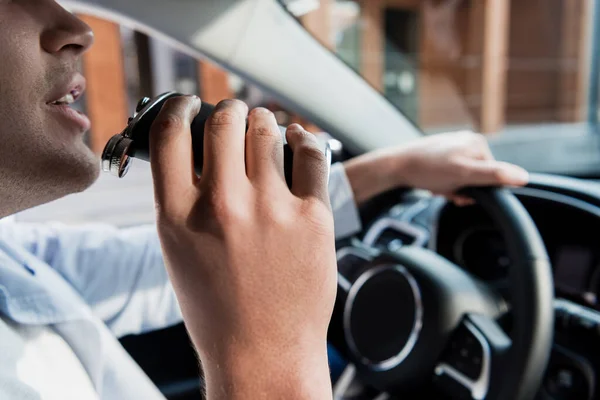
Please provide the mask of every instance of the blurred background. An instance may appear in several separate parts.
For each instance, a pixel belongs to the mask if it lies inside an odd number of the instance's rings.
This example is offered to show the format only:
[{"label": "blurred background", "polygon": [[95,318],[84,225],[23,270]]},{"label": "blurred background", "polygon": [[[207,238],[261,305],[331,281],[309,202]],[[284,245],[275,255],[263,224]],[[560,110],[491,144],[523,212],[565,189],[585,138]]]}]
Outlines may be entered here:
[{"label": "blurred background", "polygon": [[[555,132],[583,133],[598,122],[599,67],[597,0],[281,0],[303,27],[374,87],[426,134],[465,129],[488,135],[539,135],[550,137]],[[252,107],[264,106],[273,110],[282,126],[297,121],[316,134],[321,129],[297,114],[290,112],[256,88],[207,60],[198,60],[179,52],[162,41],[102,19],[81,15],[95,31],[96,43],[83,60],[82,68],[88,81],[88,91],[78,106],[92,119],[92,128],[86,137],[87,144],[99,154],[110,137],[122,130],[140,98],[172,90],[198,95],[206,102],[215,103],[224,98],[240,98]],[[30,221],[51,219],[71,222],[102,221],[124,226],[153,221],[151,181],[147,163],[135,162],[129,175],[121,180],[104,174],[91,191],[24,212],[16,218]],[[310,68],[310,61],[297,57]]]}]

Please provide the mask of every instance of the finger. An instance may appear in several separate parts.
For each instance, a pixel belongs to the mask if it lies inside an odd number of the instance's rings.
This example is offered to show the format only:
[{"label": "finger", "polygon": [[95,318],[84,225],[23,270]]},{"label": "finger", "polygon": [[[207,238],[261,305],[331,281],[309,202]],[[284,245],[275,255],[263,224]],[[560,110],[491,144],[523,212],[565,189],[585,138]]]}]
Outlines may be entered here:
[{"label": "finger", "polygon": [[448,200],[453,202],[456,206],[461,207],[469,206],[475,204],[475,200],[469,197],[461,195],[449,194],[450,195],[445,195],[445,196]]},{"label": "finger", "polygon": [[529,179],[529,175],[527,171],[522,168],[512,164],[504,162],[492,160],[483,160],[467,159],[460,162],[460,168],[463,170],[461,176],[463,186],[471,185],[474,186],[522,186],[527,184]]},{"label": "finger", "polygon": [[248,129],[246,135],[246,168],[247,176],[252,180],[269,183],[279,181],[284,183],[283,156],[283,142],[277,122],[273,113],[265,108],[256,108],[249,113],[248,120]]},{"label": "finger", "polygon": [[200,110],[201,102],[197,96],[178,96],[167,100],[152,125],[149,138],[151,167],[154,184],[155,198],[158,204],[166,207],[173,201],[177,202],[180,197],[192,186],[196,179],[193,164],[193,157],[191,131],[191,123]]},{"label": "finger", "polygon": [[484,142],[481,149],[482,157],[485,160],[495,160],[495,158],[487,142],[484,138]]},{"label": "finger", "polygon": [[495,159],[489,146],[489,144],[486,138],[481,134],[476,134],[472,133],[472,134],[477,135],[477,139],[479,142],[477,143],[477,147],[481,156],[479,157],[480,159],[489,160],[493,160]]},{"label": "finger", "polygon": [[245,103],[238,100],[223,100],[216,105],[215,109],[207,121],[205,127],[203,168],[202,179],[225,184],[231,183],[236,184],[242,179],[246,179],[245,162],[245,141],[246,119],[248,109]]},{"label": "finger", "polygon": [[298,124],[294,124],[287,128],[286,136],[287,141],[290,146],[293,153],[292,193],[299,197],[315,197],[329,205],[328,190],[327,186],[328,180],[328,170],[327,159],[324,153],[320,149],[316,137],[305,130]]}]

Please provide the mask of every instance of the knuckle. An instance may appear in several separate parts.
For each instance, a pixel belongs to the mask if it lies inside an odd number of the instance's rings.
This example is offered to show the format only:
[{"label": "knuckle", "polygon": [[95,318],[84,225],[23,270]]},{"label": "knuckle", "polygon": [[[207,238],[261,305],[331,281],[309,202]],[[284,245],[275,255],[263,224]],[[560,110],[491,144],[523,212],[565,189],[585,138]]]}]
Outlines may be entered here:
[{"label": "knuckle", "polygon": [[280,228],[291,225],[295,222],[292,218],[292,213],[289,212],[287,207],[283,207],[280,205],[273,205],[271,196],[265,196],[256,203],[256,213],[261,216],[261,219],[268,222],[271,226]]},{"label": "knuckle", "polygon": [[505,181],[504,180],[505,177],[503,169],[499,167],[494,167],[491,172],[491,177],[494,181],[499,182]]},{"label": "knuckle", "polygon": [[232,226],[232,224],[238,224],[244,220],[245,213],[233,196],[228,195],[216,190],[214,190],[204,195],[202,207],[214,221],[216,221],[218,225],[225,226]]},{"label": "knuckle", "polygon": [[303,200],[303,206],[302,210],[304,214],[312,215],[317,216],[321,216],[327,209],[327,208],[322,201],[316,198],[309,197],[309,198]]},{"label": "knuckle", "polygon": [[176,208],[168,207],[163,204],[157,202],[155,206],[155,210],[156,216],[157,226],[159,230],[166,233],[168,232],[172,233],[176,227],[180,226],[183,219],[183,217]]},{"label": "knuckle", "polygon": [[249,134],[256,137],[268,139],[276,139],[280,136],[279,133],[270,127],[266,126],[259,126],[255,127],[250,131],[247,133]]},{"label": "knuckle", "polygon": [[300,125],[296,124],[291,124],[286,130],[286,135],[288,135],[290,139],[296,142],[310,141],[311,138],[309,137],[310,133],[309,133],[303,129]]},{"label": "knuckle", "polygon": [[303,143],[297,150],[298,154],[302,157],[306,159],[314,161],[320,164],[326,164],[326,159],[325,154],[313,143]]},{"label": "knuckle", "polygon": [[174,96],[166,100],[163,106],[163,109],[167,109],[167,110],[184,108],[191,100],[192,99],[187,96]]},{"label": "knuckle", "polygon": [[219,225],[224,227],[239,226],[243,225],[245,219],[245,215],[239,207],[234,204],[230,203],[220,203],[214,204],[211,209],[213,218]]},{"label": "knuckle", "polygon": [[230,126],[235,124],[241,119],[237,112],[232,109],[228,108],[226,109],[219,109],[214,112],[210,117],[208,121],[208,124],[213,127],[217,127]]},{"label": "knuckle", "polygon": [[451,165],[453,171],[455,171],[455,175],[462,180],[469,179],[473,172],[471,167],[463,162],[462,162],[458,160],[452,160],[450,165]]},{"label": "knuckle", "polygon": [[307,223],[308,227],[314,234],[325,235],[333,235],[334,230],[333,227],[333,217],[331,212],[327,206],[322,201],[312,198],[310,198],[303,201],[303,205],[301,211],[301,216]]},{"label": "knuckle", "polygon": [[159,131],[176,131],[182,129],[184,126],[184,122],[182,117],[176,114],[169,112],[161,113],[157,118],[153,124],[153,128]]},{"label": "knuckle", "polygon": [[247,114],[248,106],[243,101],[236,99],[223,99],[216,105],[215,110],[217,112],[223,110],[233,110],[231,111]]},{"label": "knuckle", "polygon": [[298,136],[298,140],[302,143],[307,144],[314,144],[316,141],[314,135],[307,131],[303,129],[300,129],[292,132],[294,135]]}]

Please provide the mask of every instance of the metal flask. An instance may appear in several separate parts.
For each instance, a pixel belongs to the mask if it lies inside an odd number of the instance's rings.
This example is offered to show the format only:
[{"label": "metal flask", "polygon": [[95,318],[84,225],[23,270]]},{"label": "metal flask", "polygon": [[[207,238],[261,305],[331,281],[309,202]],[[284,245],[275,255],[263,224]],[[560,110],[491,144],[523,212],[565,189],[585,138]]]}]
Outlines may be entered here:
[{"label": "metal flask", "polygon": [[[129,119],[128,124],[124,130],[110,139],[105,147],[101,157],[103,171],[110,173],[115,176],[121,178],[125,176],[134,158],[150,162],[149,143],[150,128],[165,102],[170,98],[182,95],[176,92],[166,92],[153,99],[146,97],[140,100],[137,106],[135,115]],[[203,103],[199,113],[192,122],[191,129],[195,171],[199,176],[202,171],[203,159],[204,130],[206,121],[214,109],[214,105]],[[291,188],[292,180],[293,154],[285,139],[285,128],[280,127],[284,145],[284,171],[287,184]],[[329,143],[324,142],[321,149],[326,155],[329,167],[331,163],[331,151]]]}]

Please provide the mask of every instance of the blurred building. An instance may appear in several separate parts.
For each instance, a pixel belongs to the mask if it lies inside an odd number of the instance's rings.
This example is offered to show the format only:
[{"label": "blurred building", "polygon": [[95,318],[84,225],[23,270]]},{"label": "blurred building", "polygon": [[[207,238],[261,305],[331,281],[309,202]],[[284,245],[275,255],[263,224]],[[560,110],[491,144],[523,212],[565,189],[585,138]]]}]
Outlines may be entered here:
[{"label": "blurred building", "polygon": [[[336,53],[427,133],[465,128],[485,133],[501,132],[506,126],[547,123],[569,123],[585,121],[590,112],[589,106],[593,28],[593,0],[311,0],[297,3],[311,4],[298,19],[319,41]],[[96,31],[96,44],[85,57],[83,65],[89,83],[84,106],[92,120],[93,128],[89,135],[89,145],[99,153],[110,136],[123,128],[138,99],[173,89],[200,95],[204,101],[215,103],[224,98],[239,97],[249,102],[251,106],[265,105],[276,111],[281,123],[301,122],[316,130],[309,122],[281,108],[258,90],[207,61],[197,61],[157,40],[93,17],[82,16]]]},{"label": "blurred building", "polygon": [[321,7],[304,18],[305,24],[323,43],[338,53],[348,63],[422,128],[427,131],[453,130],[463,127],[486,133],[501,131],[507,125],[566,122],[579,122],[587,119],[591,75],[590,65],[593,54],[594,0],[321,0]]}]

